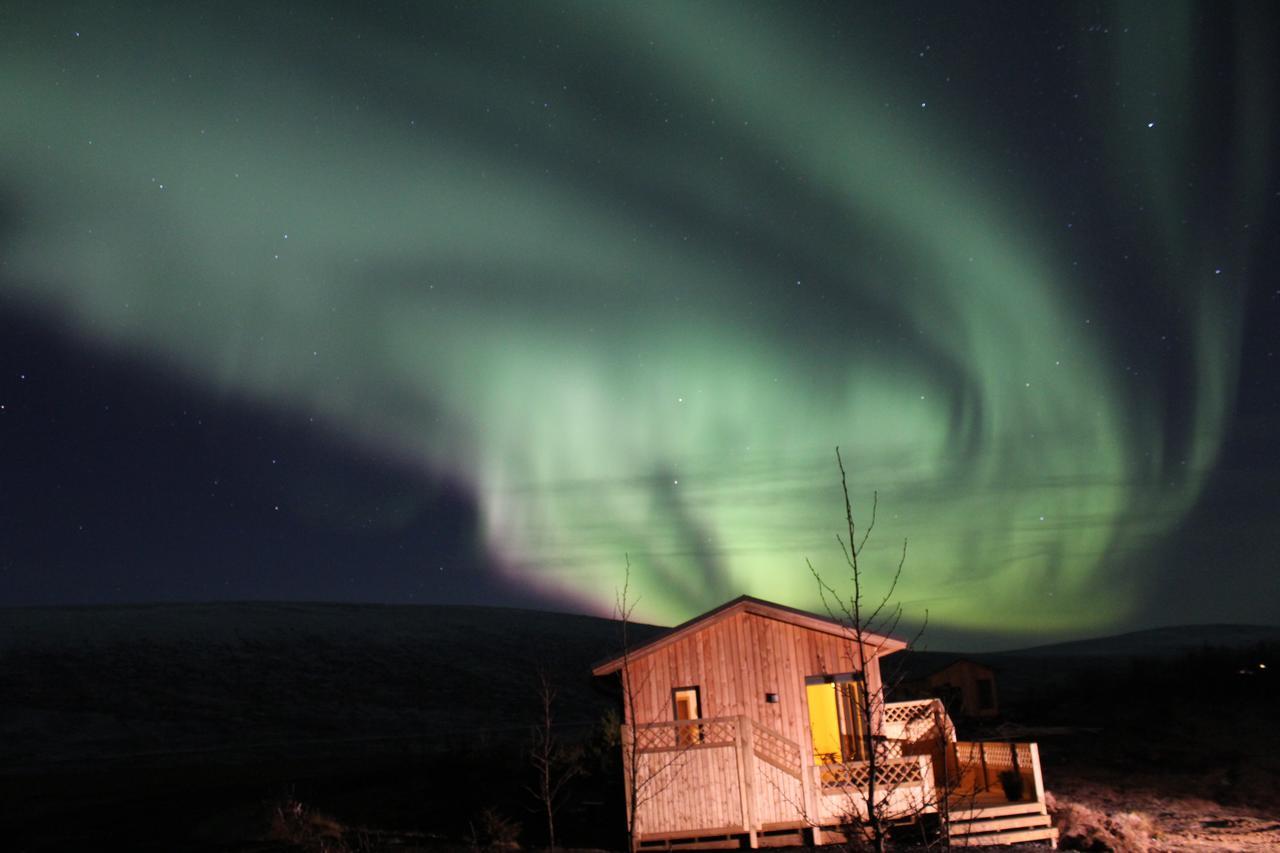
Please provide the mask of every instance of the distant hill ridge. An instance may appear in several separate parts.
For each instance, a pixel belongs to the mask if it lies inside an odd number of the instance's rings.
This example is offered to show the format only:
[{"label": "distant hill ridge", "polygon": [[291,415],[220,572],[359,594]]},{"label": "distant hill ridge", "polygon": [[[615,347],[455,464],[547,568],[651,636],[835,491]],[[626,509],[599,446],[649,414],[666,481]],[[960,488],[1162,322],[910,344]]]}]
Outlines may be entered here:
[{"label": "distant hill ridge", "polygon": [[[29,646],[131,641],[196,640],[219,643],[320,632],[332,639],[335,634],[392,640],[405,630],[418,640],[446,633],[473,631],[491,637],[531,639],[546,629],[559,639],[579,628],[583,640],[608,654],[618,642],[618,628],[612,619],[581,614],[483,605],[399,604],[269,601],[230,601],[10,607],[0,607],[0,651]],[[982,659],[1005,656],[1165,657],[1204,647],[1237,648],[1280,641],[1280,626],[1229,624],[1204,624],[1161,627],[1079,640],[1014,649],[969,653],[941,649],[931,650],[925,656]],[[660,626],[634,623],[633,643],[641,643],[668,629]]]},{"label": "distant hill ridge", "polygon": [[1280,643],[1280,626],[1240,625],[1232,624],[1169,626],[1114,635],[998,652],[989,655],[1116,657],[1170,657],[1201,648],[1245,648],[1262,643]]},{"label": "distant hill ridge", "polygon": [[[523,737],[536,715],[539,671],[550,676],[558,695],[557,723],[581,732],[597,726],[618,700],[613,680],[592,678],[591,665],[620,650],[619,625],[612,620],[582,615],[482,606],[254,602],[0,608],[0,766],[201,750],[262,756],[265,744],[287,751],[290,743],[361,738],[450,742],[469,737]],[[1050,668],[1061,673],[1074,666],[1119,665],[1128,657],[1174,656],[1190,648],[1252,645],[1280,641],[1280,627],[1214,625],[1165,628],[1009,652],[969,655],[998,668],[1003,696],[1044,681],[1044,657],[1064,663]],[[906,673],[932,670],[958,655],[925,652],[892,655],[890,667]],[[636,623],[630,633],[638,645],[666,629]]]}]

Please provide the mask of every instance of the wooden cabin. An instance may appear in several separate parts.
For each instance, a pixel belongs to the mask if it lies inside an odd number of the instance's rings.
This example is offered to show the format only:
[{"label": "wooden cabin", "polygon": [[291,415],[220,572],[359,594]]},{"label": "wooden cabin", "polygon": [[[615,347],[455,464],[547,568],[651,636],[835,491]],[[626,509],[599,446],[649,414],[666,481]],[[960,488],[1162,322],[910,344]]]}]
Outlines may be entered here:
[{"label": "wooden cabin", "polygon": [[[868,814],[869,753],[874,747],[877,766],[876,814],[896,822],[931,821],[949,832],[953,845],[1056,840],[1057,831],[1049,827],[1036,744],[956,743],[953,725],[939,700],[884,703],[879,659],[906,647],[900,639],[867,633],[860,651],[850,629],[838,620],[743,596],[594,666],[595,676],[620,675],[624,700],[622,736],[628,819],[634,814],[633,849],[763,846],[834,840]],[[864,726],[865,707],[871,710],[871,731]],[[1017,795],[1004,795],[1002,779]]]}]

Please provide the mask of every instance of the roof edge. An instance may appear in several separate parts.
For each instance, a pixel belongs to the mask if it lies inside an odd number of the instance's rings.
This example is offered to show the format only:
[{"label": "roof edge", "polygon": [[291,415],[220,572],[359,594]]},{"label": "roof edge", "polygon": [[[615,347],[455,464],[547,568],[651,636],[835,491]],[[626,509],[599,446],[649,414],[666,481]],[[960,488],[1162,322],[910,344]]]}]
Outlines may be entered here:
[{"label": "roof edge", "polygon": [[[625,660],[646,656],[703,628],[705,624],[724,618],[731,612],[741,611],[852,640],[852,629],[837,619],[820,615],[746,595],[742,595],[676,626],[644,643],[593,664],[592,674],[596,676],[608,675],[621,669]],[[863,631],[865,644],[878,647],[876,657],[903,650],[908,646],[902,639],[875,632]]]}]

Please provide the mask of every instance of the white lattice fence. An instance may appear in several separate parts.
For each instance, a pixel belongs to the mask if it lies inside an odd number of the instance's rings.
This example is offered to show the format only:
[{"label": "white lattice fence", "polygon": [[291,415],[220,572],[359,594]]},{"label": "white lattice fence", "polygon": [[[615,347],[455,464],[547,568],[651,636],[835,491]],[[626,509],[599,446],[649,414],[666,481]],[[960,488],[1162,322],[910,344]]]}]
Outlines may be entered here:
[{"label": "white lattice fence", "polygon": [[[925,756],[913,756],[905,759],[878,762],[875,807],[881,817],[892,820],[937,810],[936,796],[929,759]],[[841,822],[853,814],[866,818],[870,770],[865,762],[818,766],[814,768],[817,788],[821,793],[818,804],[819,820]]]},{"label": "white lattice fence", "polygon": [[782,770],[798,778],[800,774],[801,751],[798,745],[762,725],[756,725],[753,729],[752,736],[755,755]]},{"label": "white lattice fence", "polygon": [[[883,712],[883,724],[885,733],[890,739],[918,743],[922,742],[955,741],[954,727],[942,703],[936,699],[885,704]],[[942,728],[942,738],[939,737],[939,724]]]},{"label": "white lattice fence", "polygon": [[676,721],[648,724],[635,727],[634,732],[640,752],[651,752],[674,751],[699,746],[725,746],[734,744],[737,737],[736,721],[731,718],[717,718],[704,720]]},{"label": "white lattice fence", "polygon": [[1032,745],[1027,743],[985,742],[959,742],[954,745],[955,764],[961,787],[982,791],[994,789],[999,790],[1001,786],[1000,774],[1014,770],[1023,777],[1024,785],[1035,786],[1035,769],[1036,760],[1032,752]]},{"label": "white lattice fence", "polygon": [[[870,764],[866,762],[849,762],[824,765],[820,767],[819,779],[821,787],[825,790],[847,787],[866,788],[870,780]],[[877,762],[877,784],[889,788],[907,785],[922,785],[922,780],[919,761],[913,757],[908,759],[890,759]]]}]

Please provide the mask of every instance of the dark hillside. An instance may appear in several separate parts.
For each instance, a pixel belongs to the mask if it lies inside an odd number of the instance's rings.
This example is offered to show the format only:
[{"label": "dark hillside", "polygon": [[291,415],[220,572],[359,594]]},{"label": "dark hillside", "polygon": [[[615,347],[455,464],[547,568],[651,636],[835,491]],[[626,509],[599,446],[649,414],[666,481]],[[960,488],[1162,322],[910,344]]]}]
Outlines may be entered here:
[{"label": "dark hillside", "polygon": [[1164,627],[1116,635],[1027,648],[997,654],[1030,657],[1105,657],[1146,658],[1175,657],[1201,649],[1232,649],[1245,648],[1262,643],[1280,644],[1280,627],[1252,625],[1183,625]]},{"label": "dark hillside", "polygon": [[[220,799],[267,796],[297,782],[369,787],[368,773],[383,781],[407,773],[421,796],[438,756],[483,755],[482,764],[518,756],[536,712],[537,670],[546,669],[558,693],[556,723],[567,736],[588,738],[616,699],[608,682],[591,677],[591,664],[618,649],[618,626],[609,620],[575,615],[480,607],[244,603],[232,604],[10,609],[0,615],[0,826],[25,826],[43,835],[51,825],[66,830],[86,816],[85,803],[102,803],[110,821],[127,823],[132,809],[146,809],[154,822],[155,799],[170,796],[183,801],[188,812],[168,815],[179,824],[208,817],[188,810],[221,809]],[[649,637],[660,629],[633,625],[635,637]]]}]

